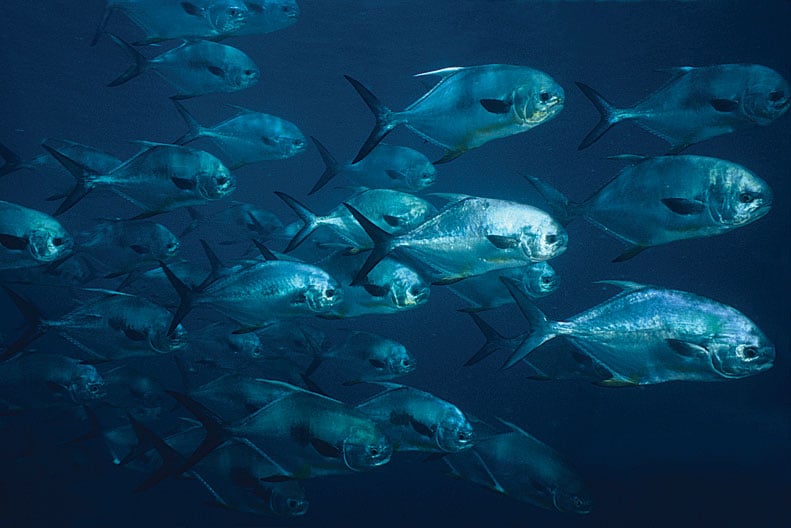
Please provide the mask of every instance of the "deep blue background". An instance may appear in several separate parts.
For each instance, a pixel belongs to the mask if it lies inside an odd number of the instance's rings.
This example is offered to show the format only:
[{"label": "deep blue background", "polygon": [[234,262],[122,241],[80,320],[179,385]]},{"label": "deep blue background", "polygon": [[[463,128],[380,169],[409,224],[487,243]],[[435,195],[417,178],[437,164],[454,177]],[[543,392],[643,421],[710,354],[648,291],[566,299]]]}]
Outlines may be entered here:
[{"label": "deep blue background", "polygon": [[[785,526],[789,519],[787,502],[791,496],[791,399],[789,395],[791,180],[791,116],[768,127],[750,129],[693,146],[688,153],[721,157],[743,164],[770,182],[776,202],[768,217],[728,235],[652,248],[626,264],[611,264],[623,245],[583,221],[570,225],[570,250],[552,263],[563,277],[561,290],[539,303],[550,317],[567,317],[615,293],[593,280],[624,279],[691,291],[733,305],[757,322],[778,347],[775,368],[754,378],[725,383],[664,385],[622,390],[603,389],[581,382],[542,383],[528,380],[520,366],[501,373],[494,359],[468,369],[460,366],[484,342],[455,297],[436,287],[427,306],[406,314],[338,322],[343,327],[376,331],[405,343],[421,364],[404,382],[432,392],[485,419],[496,415],[517,423],[566,455],[588,480],[597,504],[589,517],[575,517],[544,511],[444,476],[444,464],[396,460],[374,473],[306,482],[311,511],[293,525],[620,526]],[[495,63],[525,64],[550,73],[567,91],[566,107],[558,118],[527,133],[490,143],[440,168],[436,189],[541,203],[520,175],[535,174],[581,200],[611,178],[621,166],[605,156],[623,153],[662,154],[667,144],[630,124],[616,126],[588,151],[575,149],[599,115],[573,84],[576,79],[588,83],[619,105],[637,102],[666,80],[663,68],[740,62],[765,64],[791,79],[791,3],[783,1],[639,2],[556,2],[444,0],[302,0],[299,23],[281,32],[227,40],[250,55],[262,69],[261,83],[241,93],[200,97],[185,103],[201,122],[209,124],[233,115],[226,102],[282,116],[323,141],[340,159],[353,156],[370,130],[372,116],[341,75],[357,77],[395,110],[407,105],[427,90],[426,81],[411,75],[443,67]],[[113,90],[104,86],[127,67],[127,56],[106,37],[94,49],[87,46],[104,7],[102,0],[4,0],[0,8],[0,139],[26,158],[40,154],[39,141],[49,136],[73,139],[127,158],[137,149],[128,140],[173,141],[185,128],[166,96],[174,91],[152,72]],[[5,525],[133,526],[148,525],[278,525],[284,523],[206,507],[204,493],[195,482],[169,481],[142,495],[131,493],[141,477],[112,466],[100,450],[54,448],[48,440],[74,427],[67,417],[35,419],[4,419],[0,428],[0,521]],[[293,217],[271,191],[284,190],[324,212],[344,198],[343,192],[329,188],[308,199],[306,194],[324,168],[313,147],[299,157],[242,168],[235,198],[270,207],[287,222]],[[24,171],[0,180],[0,198],[48,211],[55,208],[42,198],[69,184],[69,176]],[[76,230],[101,217],[128,216],[134,211],[115,197],[96,194],[62,217],[66,227]],[[511,307],[483,316],[506,335],[523,331],[526,325]],[[405,130],[396,130],[388,141],[413,146],[435,159],[442,153]],[[120,13],[112,17],[108,29],[132,40],[141,34]],[[159,220],[176,230],[187,220],[184,212],[173,212]],[[343,388],[334,394],[351,401],[359,395]],[[17,318],[3,300],[4,320]],[[186,254],[198,255],[192,239]]]}]

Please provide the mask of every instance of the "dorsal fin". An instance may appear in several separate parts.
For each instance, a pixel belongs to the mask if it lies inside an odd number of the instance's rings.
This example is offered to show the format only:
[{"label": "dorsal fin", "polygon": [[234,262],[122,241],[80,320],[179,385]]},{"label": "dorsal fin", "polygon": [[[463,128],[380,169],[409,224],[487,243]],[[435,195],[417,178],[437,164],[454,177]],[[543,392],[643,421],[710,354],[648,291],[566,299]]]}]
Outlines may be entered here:
[{"label": "dorsal fin", "polygon": [[436,76],[447,77],[462,70],[467,69],[467,67],[449,67],[445,68],[416,74],[413,76],[415,77]]}]

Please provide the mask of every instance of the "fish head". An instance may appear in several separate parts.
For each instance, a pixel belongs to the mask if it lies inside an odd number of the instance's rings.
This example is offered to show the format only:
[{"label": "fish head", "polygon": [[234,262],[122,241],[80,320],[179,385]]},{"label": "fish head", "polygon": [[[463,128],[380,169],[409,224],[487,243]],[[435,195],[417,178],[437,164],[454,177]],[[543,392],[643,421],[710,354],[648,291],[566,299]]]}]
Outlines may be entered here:
[{"label": "fish head", "polygon": [[534,222],[526,225],[521,229],[519,246],[526,259],[532,262],[539,262],[551,259],[561,254],[567,249],[568,237],[566,230],[557,222],[547,215]]},{"label": "fish head", "polygon": [[168,229],[164,226],[158,223],[154,225],[151,237],[152,247],[151,255],[153,259],[165,261],[172,260],[178,254],[180,247],[180,243],[177,237]]},{"label": "fish head", "polygon": [[258,334],[250,332],[239,334],[228,334],[226,337],[226,342],[230,351],[245,358],[259,358],[265,355],[266,350]]},{"label": "fish head", "polygon": [[183,348],[187,345],[187,330],[180,324],[169,333],[166,325],[161,325],[151,330],[148,334],[148,339],[151,349],[159,353],[164,354],[174,352]]},{"label": "fish head", "polygon": [[434,184],[436,180],[436,169],[434,165],[427,160],[420,160],[411,165],[404,170],[399,171],[404,177],[404,182],[406,187],[415,192],[419,192],[424,190]]},{"label": "fish head", "polygon": [[244,55],[239,57],[234,58],[238,59],[233,62],[233,66],[226,70],[225,80],[236,90],[242,90],[253,86],[258,83],[260,76],[260,71],[256,64],[247,56]]},{"label": "fish head", "polygon": [[307,143],[305,138],[301,131],[294,126],[285,127],[276,137],[262,137],[261,139],[265,146],[269,148],[274,147],[282,158],[287,158],[292,157],[304,151],[307,147]]},{"label": "fish head", "polygon": [[778,73],[770,68],[756,65],[752,67],[742,99],[743,111],[751,120],[760,125],[767,125],[785,113],[791,105],[791,93],[788,82]]},{"label": "fish head", "polygon": [[347,468],[353,471],[362,471],[383,465],[389,461],[393,451],[393,446],[389,439],[378,427],[371,423],[371,427],[358,427],[352,428],[349,435],[344,439],[342,453],[344,462]]},{"label": "fish head", "polygon": [[206,16],[210,24],[218,33],[222,35],[235,32],[242,28],[250,18],[251,14],[245,2],[237,0],[219,0],[211,3],[206,9]]},{"label": "fish head", "polygon": [[587,514],[591,512],[593,505],[593,501],[589,492],[584,488],[573,492],[568,490],[556,489],[552,491],[553,504],[557,510],[561,512],[581,514]]},{"label": "fish head", "polygon": [[201,168],[196,175],[197,189],[200,195],[207,200],[218,200],[231,193],[236,189],[236,180],[228,168],[224,166],[220,160],[209,154],[204,152],[205,155],[201,161]]},{"label": "fish head", "polygon": [[286,482],[274,484],[268,491],[268,507],[274,514],[283,517],[296,517],[304,515],[308,510],[309,506],[309,502],[302,488],[296,482],[286,481]]},{"label": "fish head", "polygon": [[734,316],[728,319],[727,328],[722,328],[704,344],[704,348],[709,351],[713,368],[725,378],[741,378],[757,374],[771,368],[775,358],[775,348],[761,330],[745,317],[737,312]]},{"label": "fish head", "polygon": [[560,278],[551,265],[545,262],[539,262],[526,267],[516,269],[521,273],[517,278],[521,283],[524,290],[532,297],[543,297],[556,291],[560,283]]},{"label": "fish head", "polygon": [[339,284],[331,277],[325,273],[314,273],[309,275],[304,289],[300,296],[300,301],[304,301],[309,310],[318,313],[325,313],[340,304],[343,299],[343,291]]},{"label": "fish head", "polygon": [[766,182],[745,168],[733,163],[726,163],[723,168],[715,169],[714,181],[711,193],[710,210],[712,217],[722,224],[732,226],[739,226],[747,224],[761,218],[769,212],[773,199],[772,190]]},{"label": "fish head", "polygon": [[80,403],[86,403],[101,399],[106,396],[105,381],[93,365],[79,363],[68,387],[69,393],[75,402]]},{"label": "fish head", "polygon": [[28,242],[27,249],[31,256],[36,260],[40,262],[52,262],[66,256],[71,250],[73,246],[73,239],[63,228],[58,225],[56,226],[49,226],[32,229],[27,235]]},{"label": "fish head", "polygon": [[265,16],[268,22],[279,27],[283,27],[295,23],[300,13],[296,0],[258,0],[254,1],[249,1],[245,2],[250,9],[257,15]]},{"label": "fish head", "polygon": [[[389,282],[388,296],[392,306],[398,309],[411,309],[427,302],[430,294],[430,287],[417,272],[407,266],[398,264],[393,270],[387,270],[387,267],[381,265],[379,272],[385,270],[390,271],[389,276],[384,278],[383,283],[387,286]],[[369,280],[376,283],[376,275],[369,275]],[[376,268],[373,273],[377,272]]]},{"label": "fish head", "polygon": [[474,436],[473,427],[461,411],[454,406],[449,406],[445,411],[441,413],[436,426],[435,435],[435,439],[437,447],[444,452],[458,452],[471,447],[474,445]]},{"label": "fish head", "polygon": [[388,340],[381,344],[381,349],[377,355],[384,357],[386,366],[387,374],[394,377],[404,375],[416,369],[416,360],[402,344]]},{"label": "fish head", "polygon": [[514,91],[512,97],[515,114],[520,122],[525,126],[532,127],[549,120],[556,116],[563,109],[565,97],[563,88],[547,75],[540,73],[529,81],[517,87]]}]

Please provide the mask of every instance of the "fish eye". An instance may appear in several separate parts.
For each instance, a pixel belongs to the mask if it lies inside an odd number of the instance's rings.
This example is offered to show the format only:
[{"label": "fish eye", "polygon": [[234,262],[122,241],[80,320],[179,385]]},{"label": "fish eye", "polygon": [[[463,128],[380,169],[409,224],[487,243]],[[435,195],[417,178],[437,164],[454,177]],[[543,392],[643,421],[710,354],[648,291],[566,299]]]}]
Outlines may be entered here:
[{"label": "fish eye", "polygon": [[545,276],[541,278],[541,282],[544,284],[548,284],[551,282],[551,278],[547,276]]},{"label": "fish eye", "polygon": [[287,502],[288,509],[295,510],[298,508],[299,504],[297,500],[295,499],[288,499]]},{"label": "fish eye", "polygon": [[63,245],[64,243],[64,239],[61,237],[55,237],[57,238],[53,238],[52,241],[53,245],[58,246]]},{"label": "fish eye", "polygon": [[379,453],[379,449],[375,446],[369,446],[368,451],[369,455],[376,457]]},{"label": "fish eye", "polygon": [[333,289],[329,289],[325,291],[325,297],[329,298],[327,299],[331,299],[333,298],[335,294],[335,290]]},{"label": "fish eye", "polygon": [[784,98],[784,93],[781,91],[771,91],[769,95],[769,100],[773,102],[775,102],[779,101]]},{"label": "fish eye", "polygon": [[281,6],[281,11],[286,13],[290,11],[291,10],[290,6]]},{"label": "fish eye", "polygon": [[547,244],[552,244],[556,243],[558,239],[557,235],[553,234],[545,235],[544,239]]},{"label": "fish eye", "polygon": [[758,356],[758,352],[757,348],[752,346],[748,346],[743,349],[743,354],[744,358],[749,359],[754,359]]},{"label": "fish eye", "polygon": [[739,201],[742,203],[747,204],[752,202],[755,198],[755,196],[749,193],[744,192],[746,193],[741,193],[739,196]]},{"label": "fish eye", "polygon": [[88,388],[89,392],[93,393],[97,393],[99,389],[98,385],[94,384],[92,384],[88,386]]},{"label": "fish eye", "polygon": [[402,366],[407,367],[411,364],[409,363],[411,363],[409,359],[403,359],[401,362]]},{"label": "fish eye", "polygon": [[545,102],[546,102],[549,100],[550,96],[548,92],[541,92],[539,95],[540,101]]},{"label": "fish eye", "polygon": [[254,71],[250,69],[248,69],[244,71],[244,74],[247,76],[252,76],[254,73]]},{"label": "fish eye", "polygon": [[419,287],[415,286],[411,286],[409,290],[409,294],[413,296],[416,296],[420,295],[421,291]]},{"label": "fish eye", "polygon": [[297,147],[300,147],[304,145],[304,141],[300,139],[294,139],[292,142],[293,145]]}]

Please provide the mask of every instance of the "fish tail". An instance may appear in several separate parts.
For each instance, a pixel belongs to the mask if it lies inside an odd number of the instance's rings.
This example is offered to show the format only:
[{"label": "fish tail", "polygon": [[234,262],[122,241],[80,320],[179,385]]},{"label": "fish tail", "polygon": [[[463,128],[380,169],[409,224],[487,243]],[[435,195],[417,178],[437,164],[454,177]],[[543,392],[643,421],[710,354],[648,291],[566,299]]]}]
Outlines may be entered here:
[{"label": "fish tail", "polygon": [[469,313],[475,323],[481,331],[486,339],[486,342],[463,366],[470,366],[479,362],[501,348],[508,348],[505,342],[506,338],[475,313]]},{"label": "fish tail", "polygon": [[114,9],[114,7],[108,2],[103,13],[102,18],[99,23],[90,43],[91,47],[95,46],[103,33],[105,33],[105,28],[110,16]]},{"label": "fish tail", "polygon": [[165,392],[175,399],[201,422],[206,430],[206,436],[203,441],[183,464],[177,469],[178,473],[170,473],[173,474],[180,474],[185,472],[192,468],[206,456],[230,438],[230,434],[227,430],[224,420],[209,409],[185,394],[174,391],[166,390]]},{"label": "fish tail", "polygon": [[1,177],[25,167],[21,158],[4,144],[0,143],[0,156],[4,161],[4,165],[0,169],[0,177]]},{"label": "fish tail", "polygon": [[210,266],[210,271],[207,277],[202,281],[200,285],[196,287],[196,291],[202,291],[209,285],[214,282],[220,277],[223,268],[225,267],[217,255],[205,239],[200,239],[200,243]]},{"label": "fish tail", "polygon": [[346,79],[354,88],[373,113],[376,121],[374,128],[354,159],[351,163],[357,163],[367,156],[381,141],[392,129],[402,122],[402,120],[395,119],[392,111],[381,103],[375,95],[357,80],[347,75],[343,75]]},{"label": "fish tail", "polygon": [[125,83],[141,74],[148,67],[148,59],[133,47],[118,36],[108,33],[111,39],[119,46],[127,51],[134,61],[134,63],[123,73],[107,85],[109,87],[114,87]]},{"label": "fish tail", "polygon": [[283,252],[287,253],[295,249],[307,239],[319,225],[316,214],[309,210],[306,206],[287,194],[275,190],[275,194],[283,200],[295,213],[303,223],[302,227],[291,240]]},{"label": "fish tail", "polygon": [[351,205],[344,203],[343,205],[348,209],[355,219],[365,231],[374,243],[374,247],[371,251],[367,259],[351,283],[352,286],[362,284],[371,270],[385,257],[395,248],[394,242],[395,237],[377,226]]},{"label": "fish tail", "polygon": [[548,183],[534,176],[524,175],[528,181],[549,205],[551,210],[552,215],[561,225],[565,226],[579,214],[579,210],[580,204],[575,203],[570,201],[567,196]]},{"label": "fish tail", "polygon": [[194,304],[196,292],[177,277],[164,262],[159,261],[160,266],[171,284],[179,295],[180,303],[174,315],[168,330],[168,334],[172,333],[191,310]]},{"label": "fish tail", "polygon": [[130,414],[126,414],[138,439],[138,444],[120,461],[119,465],[124,465],[154,448],[162,460],[162,465],[136,488],[134,492],[142,492],[151,488],[168,477],[184,473],[179,469],[184,466],[185,458],[150,429],[134,418]]},{"label": "fish tail", "polygon": [[528,321],[530,328],[529,334],[515,350],[501,368],[506,369],[511,367],[523,359],[531,352],[542,344],[556,337],[557,333],[552,324],[541,310],[529,300],[528,296],[523,292],[518,281],[508,277],[500,277],[500,279],[506,286],[516,302],[517,306]]},{"label": "fish tail", "polygon": [[598,123],[588,134],[578,146],[578,150],[582,150],[588,147],[598,140],[608,129],[623,119],[619,115],[618,110],[600,94],[588,85],[577,81],[576,84],[587,98],[592,102],[601,115]]},{"label": "fish tail", "polygon": [[39,308],[30,300],[8,287],[4,285],[2,287],[5,291],[25,320],[25,327],[19,338],[0,351],[0,361],[5,361],[13,358],[21,353],[33,342],[46,333],[47,327],[43,322],[42,314]]},{"label": "fish tail", "polygon": [[76,181],[75,185],[72,189],[65,197],[55,212],[55,216],[59,215],[67,211],[88,195],[94,186],[89,178],[99,173],[81,162],[73,159],[60,152],[48,144],[46,139],[42,144],[43,148],[72,174]]},{"label": "fish tail", "polygon": [[171,98],[171,100],[182,118],[185,121],[189,128],[188,132],[173,142],[175,145],[184,145],[195,140],[201,136],[203,132],[202,126],[198,122],[177,99]]},{"label": "fish tail", "polygon": [[318,150],[325,165],[325,169],[319,179],[307,195],[312,195],[323,187],[339,173],[339,164],[335,158],[330,153],[320,141],[311,135],[311,138]]}]

